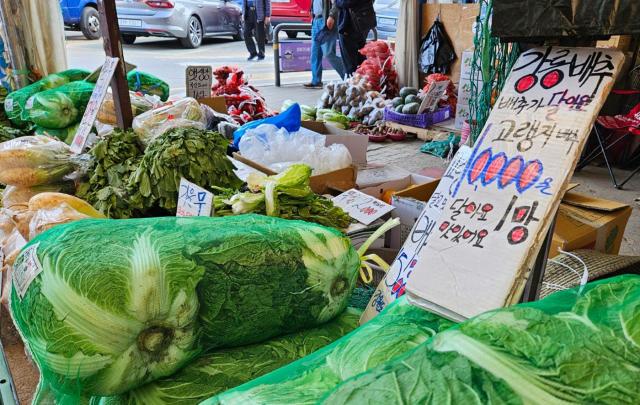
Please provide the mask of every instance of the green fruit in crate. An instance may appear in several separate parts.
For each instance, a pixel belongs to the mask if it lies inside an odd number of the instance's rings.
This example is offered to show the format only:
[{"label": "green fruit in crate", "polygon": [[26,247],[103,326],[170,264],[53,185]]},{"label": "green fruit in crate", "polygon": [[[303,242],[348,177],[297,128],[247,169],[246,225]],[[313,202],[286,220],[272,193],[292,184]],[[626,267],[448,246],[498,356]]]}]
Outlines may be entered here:
[{"label": "green fruit in crate", "polygon": [[406,104],[419,103],[420,101],[420,100],[417,95],[411,94],[404,99],[404,103]]},{"label": "green fruit in crate", "polygon": [[420,104],[416,102],[408,104],[407,104],[403,107],[402,112],[404,114],[417,114],[419,110],[420,106]]},{"label": "green fruit in crate", "polygon": [[402,97],[397,97],[392,100],[392,104],[393,108],[396,108],[404,103],[404,101]]},{"label": "green fruit in crate", "polygon": [[394,110],[398,113],[402,113],[403,109],[405,105],[403,104],[399,104],[401,105],[396,106]]},{"label": "green fruit in crate", "polygon": [[400,90],[399,96],[403,98],[404,99],[409,95],[417,95],[418,93],[418,89],[413,87],[405,87]]}]

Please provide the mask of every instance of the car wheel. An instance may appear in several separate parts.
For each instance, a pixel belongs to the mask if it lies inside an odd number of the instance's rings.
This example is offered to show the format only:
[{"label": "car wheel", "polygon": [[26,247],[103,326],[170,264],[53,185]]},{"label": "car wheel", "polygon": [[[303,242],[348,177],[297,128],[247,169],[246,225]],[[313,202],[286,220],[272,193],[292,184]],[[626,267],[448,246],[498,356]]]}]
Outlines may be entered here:
[{"label": "car wheel", "polygon": [[298,35],[298,31],[286,31],[286,34],[289,39],[296,39]]},{"label": "car wheel", "polygon": [[189,19],[187,27],[187,37],[179,39],[183,47],[192,49],[197,48],[202,44],[203,36],[203,30],[202,25],[199,19],[192,15]]},{"label": "car wheel", "polygon": [[121,37],[122,37],[122,41],[124,44],[131,45],[135,43],[137,37],[135,35],[129,34],[122,34]]},{"label": "car wheel", "polygon": [[90,6],[88,6],[83,9],[80,22],[80,28],[83,34],[86,38],[90,40],[94,40],[99,39],[101,35],[100,26],[99,14],[97,10]]}]

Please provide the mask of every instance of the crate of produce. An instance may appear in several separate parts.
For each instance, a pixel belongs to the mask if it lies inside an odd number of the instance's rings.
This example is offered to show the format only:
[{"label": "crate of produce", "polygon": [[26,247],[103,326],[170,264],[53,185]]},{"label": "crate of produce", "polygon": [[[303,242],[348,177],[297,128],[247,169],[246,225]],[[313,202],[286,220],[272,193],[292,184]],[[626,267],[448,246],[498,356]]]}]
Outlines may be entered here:
[{"label": "crate of produce", "polygon": [[451,106],[447,106],[438,109],[433,112],[428,112],[420,114],[405,114],[397,112],[392,108],[388,107],[385,110],[384,117],[385,121],[395,122],[404,125],[421,128],[426,128],[431,125],[448,120],[451,116]]}]

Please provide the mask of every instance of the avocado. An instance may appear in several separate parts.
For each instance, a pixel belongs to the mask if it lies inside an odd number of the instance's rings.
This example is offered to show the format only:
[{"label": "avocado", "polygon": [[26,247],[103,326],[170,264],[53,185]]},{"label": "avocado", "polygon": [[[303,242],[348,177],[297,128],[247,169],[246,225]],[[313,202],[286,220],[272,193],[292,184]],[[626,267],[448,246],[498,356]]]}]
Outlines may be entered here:
[{"label": "avocado", "polygon": [[399,96],[403,98],[404,99],[409,95],[414,94],[412,95],[417,95],[418,93],[418,89],[413,87],[405,87],[400,90]]},{"label": "avocado", "polygon": [[415,103],[406,104],[403,108],[402,111],[403,114],[417,114],[419,110],[421,104],[413,102]]}]

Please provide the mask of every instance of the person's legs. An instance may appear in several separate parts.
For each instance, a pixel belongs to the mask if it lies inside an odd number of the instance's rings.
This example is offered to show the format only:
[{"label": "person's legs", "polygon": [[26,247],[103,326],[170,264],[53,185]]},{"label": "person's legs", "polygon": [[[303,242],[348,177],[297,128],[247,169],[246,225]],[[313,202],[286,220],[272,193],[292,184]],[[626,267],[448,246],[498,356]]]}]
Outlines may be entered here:
[{"label": "person's legs", "polygon": [[315,18],[312,23],[311,57],[311,68],[312,76],[311,85],[319,85],[322,81],[322,66],[323,52],[321,43],[318,40],[318,35],[324,26],[324,19],[320,18]]},{"label": "person's legs", "polygon": [[256,21],[255,11],[249,9],[245,17],[243,31],[244,29],[244,38],[247,49],[251,57],[257,56],[256,48],[253,36],[254,36],[253,32],[256,24],[255,19]]},{"label": "person's legs", "polygon": [[358,46],[354,43],[354,39],[351,33],[340,34],[340,47],[341,51],[342,59],[344,63],[345,73],[347,76],[351,76],[357,68],[357,60]]},{"label": "person's legs", "polygon": [[325,42],[322,43],[322,53],[329,61],[333,67],[343,80],[345,76],[345,69],[343,61],[336,53],[336,43],[338,40],[338,36],[337,32],[333,32],[327,36]]},{"label": "person's legs", "polygon": [[266,32],[266,26],[264,21],[257,21],[255,25],[256,27],[256,41],[258,45],[258,56],[263,59],[265,56]]}]

